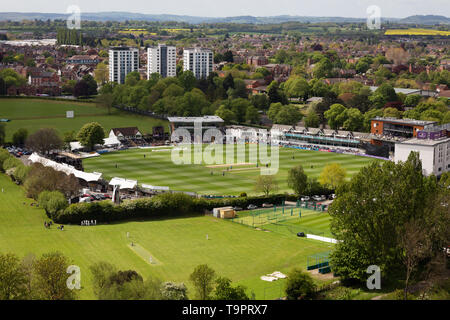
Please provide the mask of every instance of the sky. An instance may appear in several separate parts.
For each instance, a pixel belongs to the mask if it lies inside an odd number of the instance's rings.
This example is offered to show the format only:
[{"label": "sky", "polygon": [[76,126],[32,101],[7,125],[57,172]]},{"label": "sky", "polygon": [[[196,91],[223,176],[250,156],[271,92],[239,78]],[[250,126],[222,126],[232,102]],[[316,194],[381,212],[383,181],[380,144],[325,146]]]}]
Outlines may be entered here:
[{"label": "sky", "polygon": [[78,5],[82,12],[122,11],[152,14],[170,14],[213,17],[220,17],[246,15],[257,16],[291,15],[312,16],[368,17],[366,11],[369,6],[376,5],[380,7],[382,17],[390,17],[403,18],[411,15],[424,14],[442,15],[450,17],[450,9],[449,0],[323,0],[170,0],[166,1],[156,0],[32,0],[20,0],[8,1],[4,0],[0,8],[1,12],[32,12],[65,13],[69,5]]}]

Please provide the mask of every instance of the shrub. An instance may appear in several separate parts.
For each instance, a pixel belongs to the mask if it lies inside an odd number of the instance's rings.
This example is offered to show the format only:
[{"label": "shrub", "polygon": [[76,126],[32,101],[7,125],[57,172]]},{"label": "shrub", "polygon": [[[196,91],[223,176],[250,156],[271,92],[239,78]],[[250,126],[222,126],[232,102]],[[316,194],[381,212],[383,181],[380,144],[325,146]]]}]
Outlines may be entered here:
[{"label": "shrub", "polygon": [[188,300],[187,293],[187,289],[184,283],[163,282],[161,289],[162,298],[165,300]]},{"label": "shrub", "polygon": [[15,168],[23,164],[20,160],[12,156],[11,156],[4,160],[3,165],[3,170],[6,171],[10,169]]},{"label": "shrub", "polygon": [[291,300],[310,299],[314,296],[315,292],[316,286],[313,281],[313,280],[309,274],[304,272],[299,269],[294,269],[288,274],[288,278],[285,291],[288,299]]},{"label": "shrub", "polygon": [[4,161],[5,161],[11,157],[11,156],[7,150],[2,148],[0,148],[0,169],[3,173],[5,170],[3,167]]},{"label": "shrub", "polygon": [[25,181],[31,168],[28,166],[24,166],[26,165],[22,164],[18,166],[17,166],[14,171],[13,173],[13,177],[15,181],[16,181],[20,184],[23,184]]},{"label": "shrub", "polygon": [[60,210],[64,210],[68,205],[68,203],[66,199],[62,193],[58,191],[44,191],[39,194],[38,201],[42,208],[43,207],[47,214],[51,219],[56,219],[57,215]]}]

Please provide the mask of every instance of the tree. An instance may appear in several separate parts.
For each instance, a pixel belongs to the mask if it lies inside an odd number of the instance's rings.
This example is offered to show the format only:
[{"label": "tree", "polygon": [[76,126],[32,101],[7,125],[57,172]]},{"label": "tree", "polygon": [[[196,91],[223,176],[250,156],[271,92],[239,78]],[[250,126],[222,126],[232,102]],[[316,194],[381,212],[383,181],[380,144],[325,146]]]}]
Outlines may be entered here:
[{"label": "tree", "polygon": [[182,96],[184,93],[184,88],[174,83],[172,83],[163,91],[162,96],[165,97],[169,96],[172,97]]},{"label": "tree", "polygon": [[345,182],[346,173],[346,169],[344,168],[340,165],[336,163],[332,163],[325,166],[319,177],[319,182],[323,185],[330,188],[335,189],[340,186]]},{"label": "tree", "polygon": [[134,71],[127,74],[125,80],[125,84],[129,86],[133,86],[137,84],[140,80],[140,75],[138,71]]},{"label": "tree", "polygon": [[113,274],[117,272],[117,269],[111,264],[107,262],[101,261],[89,267],[92,275],[92,281],[94,294],[96,295],[98,299],[102,299],[103,296],[105,296],[105,292],[108,288],[110,284],[110,279]]},{"label": "tree", "polygon": [[248,123],[255,124],[259,123],[260,117],[260,116],[257,109],[253,106],[248,106],[245,115],[245,121]]},{"label": "tree", "polygon": [[54,220],[57,216],[60,210],[64,209],[68,206],[68,202],[64,195],[59,191],[42,191],[38,197],[38,201],[40,205],[46,212],[49,217]]},{"label": "tree", "polygon": [[163,282],[161,290],[162,298],[162,299],[167,300],[188,300],[187,293],[187,289],[184,283]]},{"label": "tree", "polygon": [[0,300],[21,300],[27,298],[27,287],[26,289],[27,277],[25,271],[22,267],[19,259],[16,255],[8,253],[9,254],[4,254],[0,253]]},{"label": "tree", "polygon": [[279,112],[277,113],[276,118],[276,123],[280,124],[295,125],[302,119],[303,115],[297,107],[293,105],[285,105],[287,106],[282,106]]},{"label": "tree", "polygon": [[82,81],[84,81],[86,83],[87,87],[87,95],[91,96],[92,95],[96,95],[97,93],[97,83],[93,77],[89,74],[87,74],[83,76]]},{"label": "tree", "polygon": [[309,110],[305,118],[304,119],[304,123],[307,128],[317,128],[319,125],[319,117],[315,111],[313,110]]},{"label": "tree", "polygon": [[26,147],[31,150],[42,154],[46,154],[53,150],[58,150],[62,148],[63,142],[61,138],[55,129],[51,128],[43,128],[28,136],[25,143]]},{"label": "tree", "polygon": [[274,192],[278,190],[278,184],[273,175],[259,175],[256,180],[255,185],[255,191],[264,193],[265,196],[267,196],[272,192]]},{"label": "tree", "polygon": [[384,83],[376,89],[374,93],[375,94],[379,94],[385,98],[386,102],[391,102],[398,101],[398,98],[396,93],[394,89],[391,85],[387,83]]},{"label": "tree", "polygon": [[229,50],[228,50],[224,53],[223,57],[223,61],[229,62],[232,63],[234,61],[232,52]]},{"label": "tree", "polygon": [[271,103],[275,103],[279,102],[283,104],[287,104],[288,102],[287,98],[279,87],[278,82],[274,81],[272,81],[272,82],[268,87],[267,89],[268,91],[269,102]]},{"label": "tree", "polygon": [[78,97],[87,96],[89,95],[89,87],[87,82],[83,80],[79,80],[75,85],[73,91],[73,95],[78,98]]},{"label": "tree", "polygon": [[112,94],[110,93],[103,93],[105,94],[101,94],[96,97],[96,105],[102,108],[106,108],[108,110],[108,114],[111,114],[111,109],[113,106],[114,102],[114,98]]},{"label": "tree", "polygon": [[232,121],[234,121],[236,120],[236,116],[233,111],[232,111],[228,109],[223,105],[222,105],[216,110],[215,115],[216,115],[223,119],[226,124],[228,124]]},{"label": "tree", "polygon": [[70,95],[74,94],[75,87],[77,83],[77,81],[75,80],[67,80],[62,86],[62,91],[64,94],[68,94]]},{"label": "tree", "polygon": [[240,285],[233,287],[230,279],[223,277],[219,277],[216,281],[216,287],[214,293],[214,300],[249,300],[249,298],[245,292],[246,288]]},{"label": "tree", "polygon": [[224,90],[227,91],[231,88],[234,89],[234,79],[231,73],[228,73],[224,80],[222,85],[223,85]]},{"label": "tree", "polygon": [[37,200],[40,193],[44,191],[53,191],[57,190],[63,193],[66,198],[70,198],[79,192],[80,186],[77,178],[72,174],[68,175],[61,171],[57,171],[50,167],[46,167],[39,163],[33,163],[30,167],[24,185],[27,192],[27,196]]},{"label": "tree", "polygon": [[69,265],[68,259],[60,253],[56,252],[52,253],[44,254],[41,258],[37,259],[33,265],[33,282],[32,286],[33,290],[33,296],[39,299],[46,300],[72,300],[76,298],[76,294],[74,290],[69,289],[66,283],[68,276],[66,271]]},{"label": "tree", "polygon": [[299,196],[300,196],[304,193],[307,188],[307,182],[308,178],[303,169],[303,165],[299,165],[295,167],[290,169],[288,173],[288,180],[287,180],[289,188],[293,189],[295,193]]},{"label": "tree", "polygon": [[188,70],[184,71],[178,76],[180,83],[186,92],[191,91],[196,85],[197,80],[194,75],[192,71]]},{"label": "tree", "polygon": [[103,144],[104,142],[103,140],[105,137],[104,129],[103,128],[99,123],[95,122],[91,122],[84,125],[80,130],[77,135],[77,139],[79,140],[80,144],[86,147],[91,150],[92,150],[95,144]]},{"label": "tree", "polygon": [[325,111],[324,114],[325,118],[328,120],[328,124],[332,129],[336,130],[340,129],[343,125],[347,117],[346,116],[346,108],[341,104],[333,104],[328,111]]},{"label": "tree", "polygon": [[285,290],[286,296],[287,294],[287,299],[292,300],[297,300],[310,299],[314,296],[316,287],[313,280],[309,274],[304,272],[299,269],[295,268],[288,274],[287,279]]},{"label": "tree", "polygon": [[413,272],[420,262],[431,255],[432,247],[431,249],[432,244],[423,225],[413,219],[404,225],[404,231],[399,238],[399,245],[403,250],[402,261],[405,267],[405,271],[406,275],[405,278],[404,299],[407,300],[409,282]]},{"label": "tree", "polygon": [[108,81],[109,73],[108,67],[105,63],[101,62],[102,63],[99,63],[94,71],[94,77],[97,82],[103,85],[104,84]]},{"label": "tree", "polygon": [[433,253],[442,254],[441,249],[448,243],[449,231],[448,226],[450,218],[448,209],[449,201],[449,195],[448,190],[438,186],[436,178],[432,176],[428,177],[424,176],[418,153],[412,152],[406,162],[375,162],[364,168],[347,183],[338,188],[335,199],[329,208],[331,219],[331,230],[334,237],[338,241],[331,255],[331,260],[335,273],[340,275],[344,279],[354,279],[364,283],[367,278],[366,268],[371,265],[378,265],[382,271],[382,276],[385,282],[398,279],[400,273],[404,273],[403,258],[406,250],[397,244],[408,240],[400,240],[402,235],[407,234],[405,227],[409,222],[413,222],[412,226],[419,224],[421,232],[425,233],[433,243]]},{"label": "tree", "polygon": [[296,76],[294,77],[290,77],[284,84],[284,89],[288,97],[296,97],[304,99],[307,99],[310,93],[310,87],[307,81],[303,78]]},{"label": "tree", "polygon": [[28,131],[24,128],[19,128],[13,135],[12,140],[14,145],[17,146],[22,146],[24,145],[28,135]]},{"label": "tree", "polygon": [[328,58],[324,57],[317,63],[315,65],[313,69],[313,74],[315,78],[325,78],[330,76],[331,75],[332,67],[333,67],[331,62]]},{"label": "tree", "polygon": [[392,107],[388,107],[384,109],[383,113],[383,117],[401,118],[401,112],[397,109]]},{"label": "tree", "polygon": [[383,110],[379,109],[372,109],[368,111],[364,114],[363,126],[365,132],[370,132],[371,126],[371,120],[376,117],[382,117],[383,115]]},{"label": "tree", "polygon": [[197,298],[200,300],[208,300],[213,290],[213,286],[214,280],[216,276],[214,270],[210,268],[206,263],[202,265],[198,265],[190,276],[190,279],[194,286],[196,293]]},{"label": "tree", "polygon": [[359,109],[355,108],[350,108],[345,110],[345,115],[346,119],[343,123],[343,127],[345,130],[352,131],[358,131],[362,129],[364,120],[364,117]]}]

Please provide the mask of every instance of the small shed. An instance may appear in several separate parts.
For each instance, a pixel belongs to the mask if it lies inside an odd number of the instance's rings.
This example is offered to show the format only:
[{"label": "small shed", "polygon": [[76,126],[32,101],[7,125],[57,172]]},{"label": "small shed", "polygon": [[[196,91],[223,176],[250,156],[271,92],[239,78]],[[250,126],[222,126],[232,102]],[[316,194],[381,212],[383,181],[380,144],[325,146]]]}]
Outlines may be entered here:
[{"label": "small shed", "polygon": [[224,207],[216,208],[213,209],[213,216],[219,218],[221,217],[220,212],[220,210],[229,209],[233,209],[233,207],[229,206],[228,207]]},{"label": "small shed", "polygon": [[235,210],[231,208],[232,209],[221,209],[220,212],[220,218],[225,219],[230,219],[235,217]]}]

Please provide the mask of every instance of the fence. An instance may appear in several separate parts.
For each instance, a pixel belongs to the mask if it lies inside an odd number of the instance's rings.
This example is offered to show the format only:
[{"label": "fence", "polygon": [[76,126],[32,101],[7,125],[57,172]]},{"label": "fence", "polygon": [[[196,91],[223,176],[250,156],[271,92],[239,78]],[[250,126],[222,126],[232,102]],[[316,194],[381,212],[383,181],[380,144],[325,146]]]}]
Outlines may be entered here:
[{"label": "fence", "polygon": [[232,222],[268,231],[271,231],[290,236],[300,234],[298,233],[311,234],[323,237],[331,235],[329,233],[325,234],[323,231],[301,225],[302,218],[318,216],[327,209],[324,206],[305,203],[297,202],[295,206],[284,206],[283,203],[281,205],[270,208],[259,209],[241,213],[236,217],[228,220]]}]

